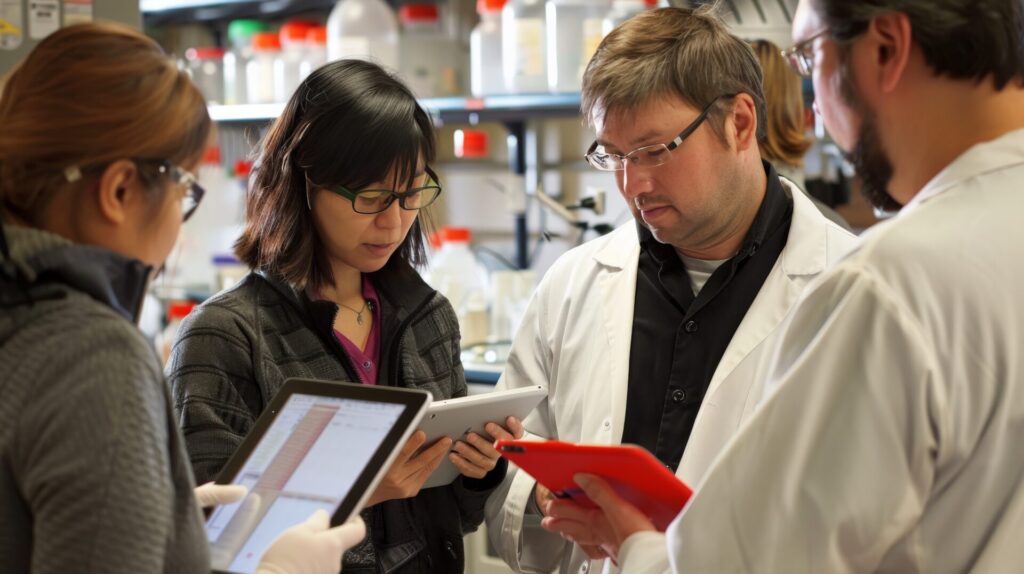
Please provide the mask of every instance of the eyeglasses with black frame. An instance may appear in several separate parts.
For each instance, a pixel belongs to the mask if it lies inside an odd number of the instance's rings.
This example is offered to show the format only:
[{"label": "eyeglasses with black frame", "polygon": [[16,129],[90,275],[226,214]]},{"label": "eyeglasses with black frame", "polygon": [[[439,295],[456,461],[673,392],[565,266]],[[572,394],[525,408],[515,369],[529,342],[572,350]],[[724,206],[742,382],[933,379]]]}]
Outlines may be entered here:
[{"label": "eyeglasses with black frame", "polygon": [[174,183],[185,188],[185,192],[182,198],[182,206],[183,222],[188,220],[195,212],[205,194],[205,189],[199,184],[195,175],[184,169],[169,162],[156,162],[157,169],[160,174],[169,176]]},{"label": "eyeglasses with black frame", "polygon": [[585,159],[595,168],[602,171],[620,171],[624,169],[627,160],[632,161],[634,166],[643,167],[654,167],[659,166],[669,161],[672,151],[679,147],[685,139],[698,129],[708,116],[712,108],[718,100],[732,98],[739,94],[735,93],[717,96],[703,108],[700,114],[671,141],[664,144],[656,144],[640,147],[624,155],[610,153],[603,150],[598,151],[599,144],[595,139],[585,155]]},{"label": "eyeglasses with black frame", "polygon": [[812,49],[815,40],[831,32],[826,28],[804,40],[795,44],[789,48],[781,51],[781,55],[792,69],[803,78],[811,78],[814,68],[813,63],[814,61]]},{"label": "eyeglasses with black frame", "polygon": [[401,193],[390,189],[374,189],[352,190],[344,186],[322,187],[324,189],[347,199],[351,202],[354,211],[361,214],[374,214],[386,211],[397,198],[401,210],[417,211],[430,205],[439,197],[442,191],[438,177],[431,168],[426,167],[424,171],[427,177],[426,185],[415,187]]}]

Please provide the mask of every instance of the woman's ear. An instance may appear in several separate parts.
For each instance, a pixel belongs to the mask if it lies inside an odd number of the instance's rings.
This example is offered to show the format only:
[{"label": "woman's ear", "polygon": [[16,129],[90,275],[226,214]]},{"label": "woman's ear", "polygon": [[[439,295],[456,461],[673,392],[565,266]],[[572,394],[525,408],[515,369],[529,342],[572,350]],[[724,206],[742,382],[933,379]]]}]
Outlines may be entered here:
[{"label": "woman's ear", "polygon": [[129,160],[117,160],[109,165],[100,176],[95,200],[97,211],[104,221],[110,224],[119,225],[129,219],[129,211],[142,197],[146,191],[141,184],[137,167],[135,163]]}]

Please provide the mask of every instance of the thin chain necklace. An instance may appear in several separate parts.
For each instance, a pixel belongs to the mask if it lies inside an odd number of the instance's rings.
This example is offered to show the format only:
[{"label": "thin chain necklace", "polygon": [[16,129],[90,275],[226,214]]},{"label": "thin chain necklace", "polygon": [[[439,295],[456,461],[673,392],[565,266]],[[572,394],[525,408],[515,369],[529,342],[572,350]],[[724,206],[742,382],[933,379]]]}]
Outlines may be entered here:
[{"label": "thin chain necklace", "polygon": [[337,302],[340,306],[350,310],[356,314],[356,320],[358,325],[363,325],[363,312],[368,308],[370,304],[370,300],[364,300],[364,304],[362,308],[358,310],[354,308],[343,303]]}]

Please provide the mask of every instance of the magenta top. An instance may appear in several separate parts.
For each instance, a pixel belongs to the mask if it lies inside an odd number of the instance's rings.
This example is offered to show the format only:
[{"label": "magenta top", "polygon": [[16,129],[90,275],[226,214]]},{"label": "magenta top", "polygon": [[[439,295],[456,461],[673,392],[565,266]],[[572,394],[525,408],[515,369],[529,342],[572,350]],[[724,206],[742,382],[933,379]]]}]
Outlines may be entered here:
[{"label": "magenta top", "polygon": [[[334,335],[341,345],[352,362],[361,383],[369,385],[376,384],[377,379],[380,343],[380,310],[379,297],[369,278],[364,274],[362,278],[362,296],[368,302],[363,314],[370,313],[373,320],[364,351],[360,349],[357,344],[351,341],[338,330],[334,330]],[[318,293],[318,298],[322,298]]]}]

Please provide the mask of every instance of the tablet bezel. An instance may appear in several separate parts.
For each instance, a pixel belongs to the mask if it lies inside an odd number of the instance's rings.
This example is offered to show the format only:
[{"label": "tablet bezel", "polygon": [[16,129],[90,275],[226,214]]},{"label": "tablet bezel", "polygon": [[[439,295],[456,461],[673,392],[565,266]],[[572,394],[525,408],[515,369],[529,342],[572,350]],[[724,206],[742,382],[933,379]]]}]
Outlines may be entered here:
[{"label": "tablet bezel", "polygon": [[[416,429],[424,431],[427,436],[425,448],[445,436],[450,436],[454,441],[465,440],[466,432],[475,432],[487,439],[484,427],[488,422],[495,422],[502,426],[509,415],[522,419],[535,409],[548,394],[548,389],[540,384],[512,389],[503,389],[481,394],[432,402]],[[460,472],[446,456],[441,464],[428,478],[422,488],[433,488],[447,485],[458,478]]]},{"label": "tablet bezel", "polygon": [[332,515],[331,524],[336,525],[343,523],[363,507],[409,437],[415,430],[431,401],[431,394],[425,390],[403,388],[370,386],[341,382],[293,378],[287,380],[260,415],[256,423],[217,476],[216,484],[232,484],[247,461],[288,400],[294,395],[309,395],[321,397],[403,405],[404,409]]}]

